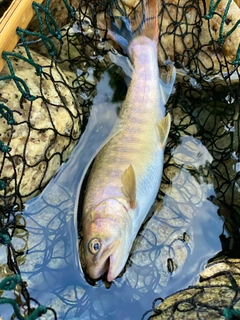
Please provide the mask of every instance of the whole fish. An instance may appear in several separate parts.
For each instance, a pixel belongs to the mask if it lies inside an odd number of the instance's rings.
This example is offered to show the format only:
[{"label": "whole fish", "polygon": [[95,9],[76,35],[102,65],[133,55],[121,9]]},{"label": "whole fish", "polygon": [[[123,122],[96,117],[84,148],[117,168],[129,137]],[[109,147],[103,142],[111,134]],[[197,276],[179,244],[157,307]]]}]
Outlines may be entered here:
[{"label": "whole fish", "polygon": [[[176,73],[173,65],[171,71],[166,82],[159,78],[157,44],[158,46],[158,9],[157,0],[150,0],[145,3],[144,21],[138,32],[132,33],[129,19],[122,20],[128,35],[124,38],[120,30],[113,26],[109,33],[111,37],[127,51],[133,65],[133,72],[131,81],[119,115],[120,120],[116,124],[109,140],[98,154],[94,162],[87,184],[82,214],[83,232],[83,251],[87,272],[92,279],[99,279],[107,270],[107,281],[112,282],[123,269],[126,263],[134,240],[156,197],[160,185],[164,160],[164,150],[171,123],[171,118],[169,114],[165,117],[165,104],[171,93]],[[143,17],[137,17],[141,22]]]}]

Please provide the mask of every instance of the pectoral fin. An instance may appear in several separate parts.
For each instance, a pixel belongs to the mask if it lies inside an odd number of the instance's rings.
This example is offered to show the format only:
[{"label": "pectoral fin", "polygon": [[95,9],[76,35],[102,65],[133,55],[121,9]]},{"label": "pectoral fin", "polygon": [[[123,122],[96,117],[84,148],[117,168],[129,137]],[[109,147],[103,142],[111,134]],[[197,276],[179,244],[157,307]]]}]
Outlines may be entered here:
[{"label": "pectoral fin", "polygon": [[171,125],[171,115],[168,113],[165,117],[160,120],[157,126],[158,126],[159,135],[160,141],[160,147],[163,148],[165,147],[167,140]]},{"label": "pectoral fin", "polygon": [[132,165],[128,165],[130,166],[127,168],[122,176],[121,180],[123,185],[122,190],[123,193],[125,197],[129,200],[130,206],[132,209],[136,208],[136,182],[135,173],[133,168]]}]

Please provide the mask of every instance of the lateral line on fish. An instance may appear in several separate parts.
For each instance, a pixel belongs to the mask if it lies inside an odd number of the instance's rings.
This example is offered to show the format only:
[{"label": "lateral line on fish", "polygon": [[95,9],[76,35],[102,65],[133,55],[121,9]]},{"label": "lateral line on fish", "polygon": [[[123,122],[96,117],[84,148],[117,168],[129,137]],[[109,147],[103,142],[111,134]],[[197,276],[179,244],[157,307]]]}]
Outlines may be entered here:
[{"label": "lateral line on fish", "polygon": [[[145,105],[144,101],[146,96],[145,92],[146,88],[146,69],[144,69],[145,76],[144,79],[144,92],[142,94],[142,102],[139,109],[139,113],[141,114],[143,109],[144,109]],[[113,176],[113,172],[115,172],[117,166],[118,168],[120,163],[120,158],[118,157],[117,161],[116,161],[114,166],[112,170],[111,171],[110,175],[109,180],[111,180],[110,178],[114,177]],[[134,126],[131,126],[129,132],[130,130],[130,133],[134,130],[133,127]],[[123,146],[121,151],[120,149],[120,152],[125,152],[125,150]],[[118,133],[119,134],[121,134],[121,128]],[[101,200],[105,198],[104,197],[103,196]],[[131,165],[131,163],[128,164]],[[123,105],[122,107],[124,107]],[[113,136],[112,138],[114,138]],[[103,195],[104,196],[104,192]]]}]

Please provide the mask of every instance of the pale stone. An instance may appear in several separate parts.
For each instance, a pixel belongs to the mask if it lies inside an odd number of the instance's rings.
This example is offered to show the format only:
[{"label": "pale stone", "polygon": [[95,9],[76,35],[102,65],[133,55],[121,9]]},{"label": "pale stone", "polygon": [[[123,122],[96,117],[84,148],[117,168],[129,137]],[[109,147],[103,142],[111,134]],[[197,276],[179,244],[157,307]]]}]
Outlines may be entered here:
[{"label": "pale stone", "polygon": [[[0,118],[0,140],[11,148],[9,153],[5,155],[0,151],[0,161],[2,166],[0,180],[6,180],[7,185],[6,190],[1,191],[0,195],[13,196],[11,201],[14,200],[14,195],[17,189],[23,202],[36,195],[46,184],[57,171],[61,163],[68,158],[81,133],[80,116],[80,107],[73,92],[67,87],[70,85],[68,79],[59,68],[52,66],[50,60],[35,53],[31,52],[32,57],[35,63],[42,66],[42,75],[37,77],[35,68],[31,65],[19,59],[11,59],[15,75],[24,81],[30,90],[31,95],[37,97],[34,101],[30,101],[24,98],[17,88],[13,80],[3,80],[0,83],[1,98],[5,105],[13,111],[13,115],[16,125],[9,125],[3,117]],[[26,58],[28,58],[24,50],[18,48],[14,51]],[[3,76],[10,74],[6,64],[0,75]]]}]

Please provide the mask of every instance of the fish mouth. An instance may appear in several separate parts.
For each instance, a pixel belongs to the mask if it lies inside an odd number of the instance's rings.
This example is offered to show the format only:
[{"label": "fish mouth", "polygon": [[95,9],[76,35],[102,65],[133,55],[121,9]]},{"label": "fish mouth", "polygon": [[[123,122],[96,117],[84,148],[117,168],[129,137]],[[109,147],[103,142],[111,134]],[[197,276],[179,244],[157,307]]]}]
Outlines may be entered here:
[{"label": "fish mouth", "polygon": [[94,261],[91,259],[88,260],[87,263],[86,273],[93,279],[97,281],[102,278],[103,279],[107,280],[108,282],[112,282],[119,274],[122,270],[124,266],[124,264],[122,267],[122,260],[123,262],[122,256],[119,251],[118,245],[116,245],[116,241],[114,244],[112,244],[106,248],[105,252],[102,252],[102,254],[99,260],[98,259]]},{"label": "fish mouth", "polygon": [[93,268],[89,268],[89,270],[87,272],[90,277],[96,281],[100,280],[108,271],[109,267],[109,259],[106,259],[106,260],[101,267],[97,270],[94,269],[94,266]]},{"label": "fish mouth", "polygon": [[92,280],[97,281],[101,279],[103,280],[107,280],[108,283],[112,282],[118,277],[121,272],[123,268],[116,268],[114,265],[114,261],[116,262],[113,256],[113,254],[111,254],[105,261],[100,270],[93,272],[90,271],[88,274]]},{"label": "fish mouth", "polygon": [[111,254],[108,259],[108,264],[110,265],[108,265],[107,280],[108,282],[112,282],[116,277],[115,278],[114,273],[112,269],[113,269],[113,261],[112,261],[113,259]]},{"label": "fish mouth", "polygon": [[107,280],[107,282],[112,282],[118,275],[114,269],[113,264],[113,258],[111,254],[110,256],[108,256],[101,268],[97,273],[95,272],[94,274],[90,272],[91,273],[90,277],[96,281],[101,280],[99,279]]},{"label": "fish mouth", "polygon": [[106,275],[108,272],[109,268],[111,264],[111,260],[110,258],[112,254],[113,250],[112,248],[110,255],[109,256],[109,252],[106,252],[110,249],[109,248],[108,246],[108,250],[102,254],[101,258],[95,262],[91,259],[88,260],[87,265],[88,265],[86,269],[89,276],[96,281],[104,277],[106,277]]},{"label": "fish mouth", "polygon": [[[108,259],[109,267],[108,265],[107,277],[107,281],[110,282],[114,281],[119,275],[121,272],[123,268],[123,267],[118,268],[114,267],[114,259],[113,255],[110,255]],[[116,260],[115,263],[116,265]]]}]

